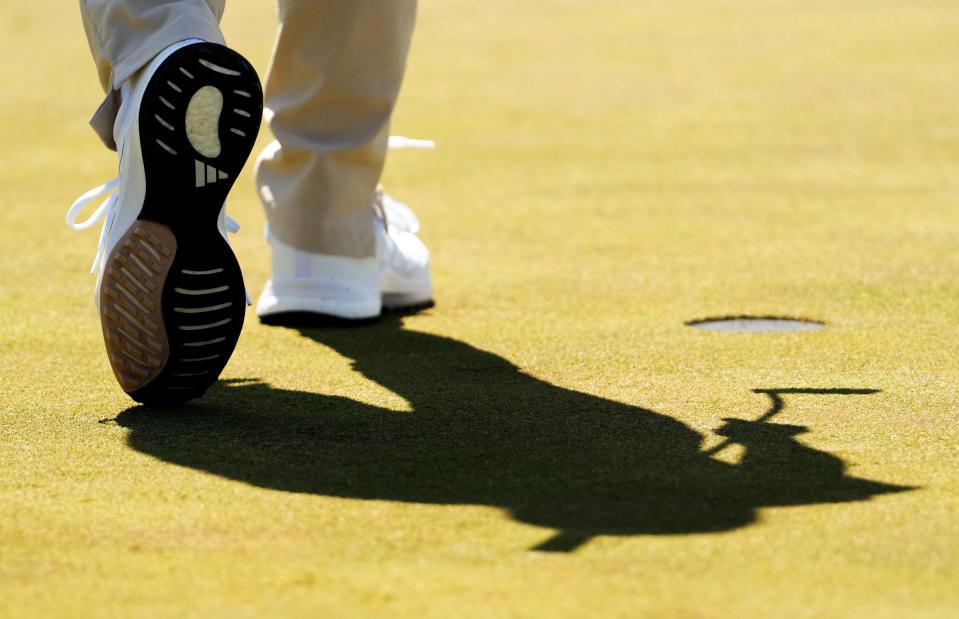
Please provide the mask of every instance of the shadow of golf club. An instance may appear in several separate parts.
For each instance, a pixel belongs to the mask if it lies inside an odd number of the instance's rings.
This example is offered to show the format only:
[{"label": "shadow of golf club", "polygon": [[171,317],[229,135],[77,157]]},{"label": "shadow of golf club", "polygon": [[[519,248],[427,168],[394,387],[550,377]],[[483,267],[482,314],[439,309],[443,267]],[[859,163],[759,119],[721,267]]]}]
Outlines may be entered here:
[{"label": "shadow of golf club", "polygon": [[[392,315],[360,328],[328,323],[293,323],[304,338],[329,347],[350,359],[358,372],[411,402],[412,413],[395,412],[341,397],[275,388],[257,380],[220,381],[201,402],[174,410],[153,410],[139,405],[121,413],[115,421],[130,430],[129,446],[159,459],[265,488],[327,496],[437,504],[487,505],[502,508],[519,521],[560,531],[535,548],[548,551],[572,551],[596,535],[663,535],[727,531],[753,523],[761,507],[857,501],[910,488],[850,477],[841,459],[797,442],[805,427],[729,418],[717,432],[746,449],[739,464],[723,463],[702,450],[702,436],[678,421],[654,411],[559,387],[530,376],[503,358],[453,339],[403,329],[401,316]],[[822,390],[792,390],[796,393],[813,393]]]}]

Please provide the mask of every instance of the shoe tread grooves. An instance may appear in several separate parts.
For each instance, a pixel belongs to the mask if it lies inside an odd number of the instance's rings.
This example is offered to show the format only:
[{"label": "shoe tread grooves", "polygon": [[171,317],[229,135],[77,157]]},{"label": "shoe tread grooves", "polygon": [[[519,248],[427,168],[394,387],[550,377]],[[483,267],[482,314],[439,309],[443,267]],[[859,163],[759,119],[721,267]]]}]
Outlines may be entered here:
[{"label": "shoe tread grooves", "polygon": [[[218,229],[218,216],[227,195],[252,150],[262,117],[262,90],[252,65],[230,49],[216,44],[201,43],[182,47],[168,56],[151,75],[140,102],[138,129],[146,186],[138,218],[117,244],[105,264],[100,297],[103,329],[108,355],[120,386],[135,400],[150,404],[171,404],[198,397],[215,382],[232,353],[240,334],[246,305],[242,277],[234,255]],[[214,157],[207,157],[195,150],[188,139],[185,118],[191,98],[202,88],[212,86],[223,95],[223,110],[242,109],[248,114],[220,114],[217,124],[222,150]],[[206,172],[214,170],[215,181],[198,185],[196,171],[201,164]],[[174,306],[223,307],[223,311],[176,312]],[[208,294],[191,296],[175,293],[177,287],[187,290],[201,289]],[[228,73],[212,70],[199,60],[230,69]],[[192,380],[174,376],[190,372]],[[203,273],[202,279],[190,273]]]}]

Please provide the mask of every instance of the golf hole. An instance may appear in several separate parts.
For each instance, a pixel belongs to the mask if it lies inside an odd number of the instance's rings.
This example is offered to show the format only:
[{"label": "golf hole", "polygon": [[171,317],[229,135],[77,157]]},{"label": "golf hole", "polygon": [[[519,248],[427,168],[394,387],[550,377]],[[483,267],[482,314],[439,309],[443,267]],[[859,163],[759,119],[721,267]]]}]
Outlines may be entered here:
[{"label": "golf hole", "polygon": [[714,331],[752,333],[785,332],[797,332],[816,331],[821,329],[825,326],[823,322],[785,317],[755,316],[733,316],[731,317],[711,318],[688,321],[686,325],[697,329]]}]

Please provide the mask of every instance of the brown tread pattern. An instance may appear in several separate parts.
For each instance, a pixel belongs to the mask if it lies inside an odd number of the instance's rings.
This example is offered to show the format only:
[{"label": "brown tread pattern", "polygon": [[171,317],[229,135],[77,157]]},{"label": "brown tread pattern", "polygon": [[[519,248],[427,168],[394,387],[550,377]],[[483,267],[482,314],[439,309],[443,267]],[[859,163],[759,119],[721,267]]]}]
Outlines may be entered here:
[{"label": "brown tread pattern", "polygon": [[100,293],[100,310],[104,339],[109,359],[115,375],[122,388],[129,393],[147,385],[161,373],[170,355],[170,347],[164,327],[161,306],[163,285],[176,253],[176,239],[170,228],[154,222],[137,220],[117,244],[105,264]]}]

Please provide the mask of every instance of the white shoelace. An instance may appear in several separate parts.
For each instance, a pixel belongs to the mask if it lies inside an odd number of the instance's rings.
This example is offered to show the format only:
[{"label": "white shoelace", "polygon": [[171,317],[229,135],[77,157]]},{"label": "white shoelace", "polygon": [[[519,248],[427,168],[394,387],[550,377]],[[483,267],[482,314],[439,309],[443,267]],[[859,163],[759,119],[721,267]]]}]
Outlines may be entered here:
[{"label": "white shoelace", "polygon": [[[415,234],[419,231],[420,227],[419,219],[407,205],[386,193],[382,185],[377,185],[374,201],[374,208],[387,227],[392,227],[396,229]],[[396,135],[390,135],[388,142],[388,148],[392,150],[409,149],[435,149],[435,141],[427,139],[419,139]]]},{"label": "white shoelace", "polygon": [[376,189],[374,201],[374,210],[379,218],[383,221],[386,227],[404,231],[414,234],[418,233],[420,229],[420,223],[418,218],[412,210],[404,203],[386,193],[380,184]]},{"label": "white shoelace", "polygon": [[403,149],[431,149],[435,148],[435,141],[427,139],[419,139],[396,135],[390,135],[388,141],[388,148],[396,150]]},{"label": "white shoelace", "polygon": [[[65,217],[67,226],[75,230],[84,230],[90,228],[103,218],[97,252],[90,270],[90,274],[95,274],[102,256],[105,252],[108,235],[116,212],[116,189],[119,183],[118,177],[82,194],[69,208]],[[386,194],[381,187],[377,188],[376,202],[388,224],[409,232],[416,233],[419,229],[419,222],[416,216],[408,206]],[[424,139],[417,139],[395,135],[389,137],[388,144],[389,149],[431,149],[435,147],[435,141]],[[90,202],[103,195],[108,195],[87,219],[78,224],[76,220],[80,213]],[[225,219],[225,227],[228,233],[237,233],[241,227],[237,221],[226,214]]]},{"label": "white shoelace", "polygon": [[[114,179],[84,193],[71,205],[66,214],[66,225],[75,230],[85,230],[96,224],[99,220],[104,219],[98,244],[98,249],[91,268],[90,273],[95,273],[106,244],[107,232],[111,226],[116,208],[116,195],[114,191],[119,183],[119,177]],[[77,224],[76,220],[80,212],[93,200],[105,194],[109,194],[107,198],[99,205],[92,215],[82,222]]]},{"label": "white shoelace", "polygon": [[[82,194],[71,206],[68,210],[65,218],[67,226],[74,230],[85,230],[95,225],[99,220],[103,219],[97,252],[90,270],[90,274],[95,274],[106,247],[107,239],[116,211],[116,195],[115,190],[119,183],[118,177],[105,183]],[[108,195],[87,219],[79,223],[76,221],[78,216],[90,202],[103,195]],[[225,219],[225,227],[228,233],[237,233],[241,227],[238,222],[227,215]]]}]

